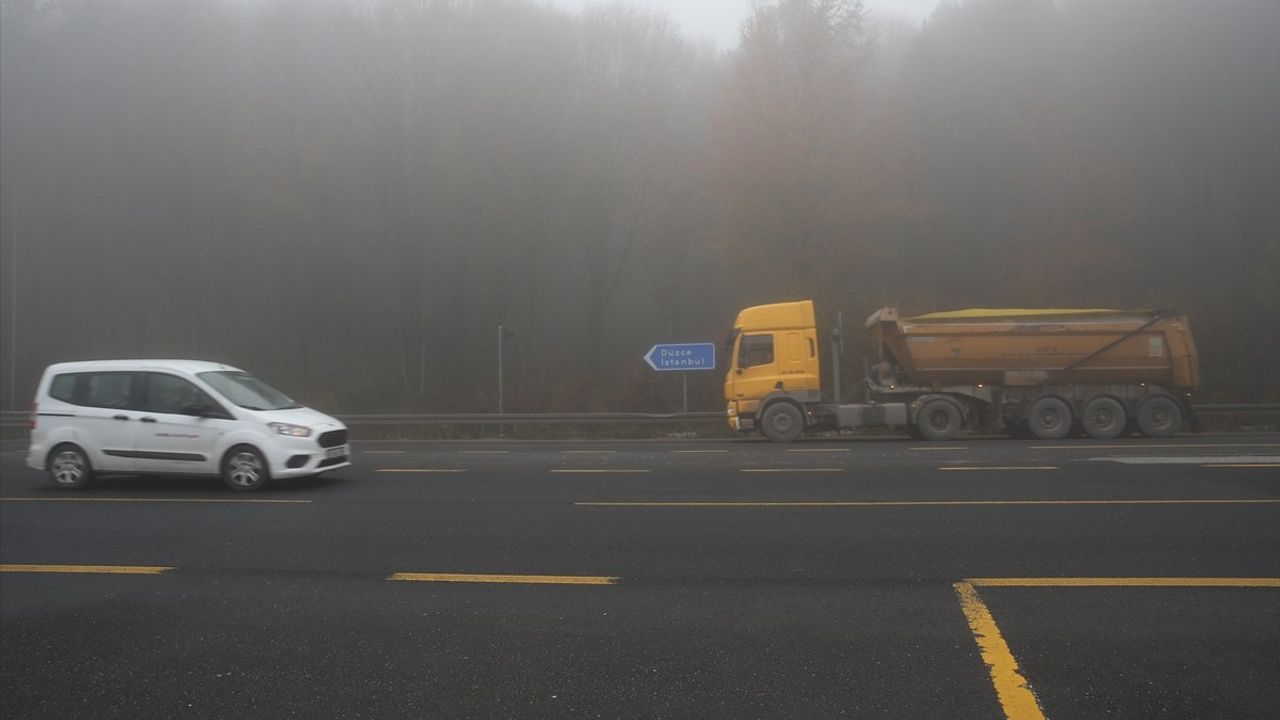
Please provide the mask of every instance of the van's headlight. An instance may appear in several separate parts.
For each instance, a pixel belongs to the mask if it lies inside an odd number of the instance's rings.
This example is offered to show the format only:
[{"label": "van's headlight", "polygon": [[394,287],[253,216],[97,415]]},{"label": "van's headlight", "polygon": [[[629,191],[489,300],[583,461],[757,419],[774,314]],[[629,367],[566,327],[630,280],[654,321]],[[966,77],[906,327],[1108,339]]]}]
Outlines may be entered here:
[{"label": "van's headlight", "polygon": [[285,423],[276,422],[268,423],[270,428],[279,434],[297,437],[309,437],[312,431],[308,427]]}]

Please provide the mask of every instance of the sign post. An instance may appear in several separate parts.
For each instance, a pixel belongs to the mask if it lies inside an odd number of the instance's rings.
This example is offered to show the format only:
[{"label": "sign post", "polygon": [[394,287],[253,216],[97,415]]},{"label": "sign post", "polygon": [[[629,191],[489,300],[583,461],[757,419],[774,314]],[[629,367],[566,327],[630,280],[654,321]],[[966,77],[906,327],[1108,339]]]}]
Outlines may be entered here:
[{"label": "sign post", "polygon": [[655,344],[644,357],[651,368],[660,372],[680,372],[682,379],[683,412],[688,414],[687,385],[687,371],[715,370],[715,343],[683,343],[681,344]]}]

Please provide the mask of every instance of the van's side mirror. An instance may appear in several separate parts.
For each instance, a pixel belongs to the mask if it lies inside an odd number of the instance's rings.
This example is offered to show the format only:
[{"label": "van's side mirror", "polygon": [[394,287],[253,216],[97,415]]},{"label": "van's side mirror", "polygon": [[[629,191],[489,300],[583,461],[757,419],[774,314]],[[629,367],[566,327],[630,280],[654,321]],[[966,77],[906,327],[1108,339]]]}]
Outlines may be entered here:
[{"label": "van's side mirror", "polygon": [[182,413],[186,415],[200,417],[217,417],[220,415],[215,408],[207,404],[199,403],[193,403],[182,407]]}]

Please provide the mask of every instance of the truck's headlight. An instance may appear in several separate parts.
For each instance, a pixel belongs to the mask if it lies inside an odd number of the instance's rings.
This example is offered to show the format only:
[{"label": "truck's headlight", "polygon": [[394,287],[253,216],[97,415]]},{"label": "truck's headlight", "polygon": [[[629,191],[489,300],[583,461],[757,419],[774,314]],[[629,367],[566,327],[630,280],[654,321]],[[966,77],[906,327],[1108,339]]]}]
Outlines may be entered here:
[{"label": "truck's headlight", "polygon": [[312,431],[309,427],[277,422],[268,423],[268,427],[279,434],[297,437],[309,437]]},{"label": "truck's headlight", "polygon": [[727,416],[732,417],[737,415],[737,411],[736,402],[730,401],[727,405]]}]

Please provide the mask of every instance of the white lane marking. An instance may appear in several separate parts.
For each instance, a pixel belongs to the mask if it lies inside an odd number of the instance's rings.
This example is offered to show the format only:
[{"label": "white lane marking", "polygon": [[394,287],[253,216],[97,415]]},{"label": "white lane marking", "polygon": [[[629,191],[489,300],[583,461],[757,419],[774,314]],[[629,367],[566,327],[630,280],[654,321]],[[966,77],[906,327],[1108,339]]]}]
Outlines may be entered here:
[{"label": "white lane marking", "polygon": [[612,450],[564,450],[560,453],[567,454],[613,454],[618,451]]},{"label": "white lane marking", "polygon": [[1220,464],[1257,463],[1280,463],[1280,456],[1245,455],[1244,456],[1115,456],[1090,458],[1091,461],[1109,462],[1138,465],[1149,464],[1196,465],[1214,463]]},{"label": "white lane marking", "polygon": [[947,446],[937,447],[927,446],[925,447],[911,447],[911,451],[942,451],[965,450],[970,448],[966,446]]},{"label": "white lane marking", "polygon": [[406,452],[405,450],[362,450],[361,452],[365,454],[402,454]]},{"label": "white lane marking", "polygon": [[841,472],[844,468],[742,468],[739,472],[750,473],[781,473],[828,472]]},{"label": "white lane marking", "polygon": [[650,469],[552,469],[550,473],[567,474],[638,474],[649,473]]},{"label": "white lane marking", "polygon": [[696,453],[728,453],[729,451],[725,449],[703,449],[701,450],[673,450],[669,452],[674,453],[693,454]]},{"label": "white lane marking", "polygon": [[506,454],[510,451],[504,450],[459,450],[459,454]]},{"label": "white lane marking", "polygon": [[1109,444],[1095,443],[1083,445],[1044,445],[1028,446],[1028,449],[1046,450],[1051,449],[1097,449],[1121,451],[1132,449],[1150,449],[1154,448],[1173,449],[1184,449],[1230,447],[1280,448],[1276,443],[1247,443],[1233,444],[1191,443],[1181,444],[1173,443],[1151,444],[1127,444],[1115,443]]},{"label": "white lane marking", "polygon": [[818,448],[814,449],[787,449],[787,452],[796,453],[835,453],[850,452],[850,449],[846,448]]},{"label": "white lane marking", "polygon": [[450,468],[379,468],[375,472],[384,473],[438,473],[453,474],[466,472],[466,469]]}]

